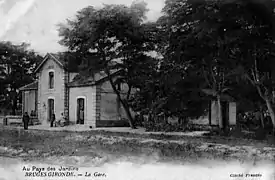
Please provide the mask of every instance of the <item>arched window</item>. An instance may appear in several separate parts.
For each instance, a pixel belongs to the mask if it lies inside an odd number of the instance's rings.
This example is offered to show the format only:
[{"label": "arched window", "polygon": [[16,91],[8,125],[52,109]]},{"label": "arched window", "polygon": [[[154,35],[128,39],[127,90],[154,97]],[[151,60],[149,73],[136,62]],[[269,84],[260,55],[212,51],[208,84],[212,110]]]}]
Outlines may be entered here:
[{"label": "arched window", "polygon": [[49,89],[54,89],[54,72],[52,71],[50,72],[49,73]]}]

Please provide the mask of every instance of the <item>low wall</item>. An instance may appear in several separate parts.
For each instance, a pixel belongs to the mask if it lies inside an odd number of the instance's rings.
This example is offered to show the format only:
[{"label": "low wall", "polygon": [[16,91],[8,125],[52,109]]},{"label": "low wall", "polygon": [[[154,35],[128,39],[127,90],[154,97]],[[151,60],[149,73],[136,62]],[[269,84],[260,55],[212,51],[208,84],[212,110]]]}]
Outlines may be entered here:
[{"label": "low wall", "polygon": [[16,116],[8,115],[7,117],[6,115],[2,122],[5,126],[4,120],[5,121],[4,119],[7,119],[7,125],[16,124],[22,124],[22,116]]},{"label": "low wall", "polygon": [[[0,117],[1,118],[0,121],[1,119],[1,124],[4,124],[5,125],[4,120],[6,117],[7,121],[7,125],[11,125],[16,124],[14,125],[19,125],[23,124],[22,120],[22,116],[17,116],[7,115],[9,116]],[[30,117],[29,125],[35,125],[40,124],[37,118],[38,117]]]}]

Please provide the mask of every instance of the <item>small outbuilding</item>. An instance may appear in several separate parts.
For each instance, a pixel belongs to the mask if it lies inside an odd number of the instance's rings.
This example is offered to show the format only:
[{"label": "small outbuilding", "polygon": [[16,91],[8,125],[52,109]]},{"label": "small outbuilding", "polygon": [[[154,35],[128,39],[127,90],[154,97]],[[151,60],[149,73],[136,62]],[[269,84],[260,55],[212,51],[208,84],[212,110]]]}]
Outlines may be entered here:
[{"label": "small outbuilding", "polygon": [[[237,104],[233,97],[232,97],[228,95],[222,95],[221,97],[221,101],[222,119],[222,123],[220,127],[225,127],[234,126],[236,125],[237,111]],[[216,101],[211,101],[211,103],[209,109],[210,109],[209,114],[209,124],[212,126],[219,126],[219,109],[218,102]]]}]

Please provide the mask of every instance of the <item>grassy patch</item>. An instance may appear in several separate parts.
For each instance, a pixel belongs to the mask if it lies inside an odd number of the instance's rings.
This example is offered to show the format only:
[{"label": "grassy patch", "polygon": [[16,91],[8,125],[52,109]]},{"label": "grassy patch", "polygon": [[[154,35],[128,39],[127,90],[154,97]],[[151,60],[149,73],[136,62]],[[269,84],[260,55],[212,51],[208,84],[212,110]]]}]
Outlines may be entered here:
[{"label": "grassy patch", "polygon": [[[6,155],[16,156],[20,156],[23,154],[27,159],[34,158],[40,158],[50,156],[78,156],[101,157],[115,158],[135,156],[136,157],[143,156],[150,158],[154,158],[159,161],[166,160],[197,161],[202,159],[237,160],[243,161],[259,159],[264,160],[274,160],[275,147],[268,150],[263,149],[267,146],[274,147],[274,144],[266,144],[265,142],[253,141],[249,142],[242,140],[217,137],[193,137],[171,136],[162,135],[138,134],[115,132],[98,131],[80,132],[61,132],[51,131],[31,130],[27,131],[7,128],[0,128],[0,145],[14,150],[13,154],[11,151],[5,151]],[[250,147],[242,147],[245,145],[255,145],[254,149]],[[22,151],[18,152],[14,152],[21,149]]]}]

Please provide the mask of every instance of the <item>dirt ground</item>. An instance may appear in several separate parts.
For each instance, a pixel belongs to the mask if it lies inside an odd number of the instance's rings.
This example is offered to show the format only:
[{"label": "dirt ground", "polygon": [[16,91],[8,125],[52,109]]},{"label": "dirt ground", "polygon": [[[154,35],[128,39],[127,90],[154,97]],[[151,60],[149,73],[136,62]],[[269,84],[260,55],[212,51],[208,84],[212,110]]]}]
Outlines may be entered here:
[{"label": "dirt ground", "polygon": [[[98,167],[103,167],[108,166],[110,172],[119,171],[117,168],[131,169],[132,173],[137,172],[136,165],[148,167],[143,170],[148,172],[148,168],[155,172],[155,176],[159,176],[158,171],[163,168],[172,167],[171,172],[177,170],[179,178],[183,176],[182,172],[177,169],[182,168],[189,172],[193,171],[193,177],[199,178],[200,169],[207,173],[212,177],[218,174],[209,173],[216,168],[234,168],[243,170],[245,168],[249,167],[248,172],[261,168],[266,178],[274,178],[275,152],[275,145],[267,142],[216,137],[192,137],[159,135],[122,133],[118,132],[95,131],[79,132],[58,132],[38,130],[31,130],[25,131],[21,129],[15,129],[0,127],[0,171],[8,164],[16,164],[17,168],[20,163],[32,166],[33,163],[40,163],[58,165],[69,165],[80,166],[84,168],[89,166]],[[220,170],[228,175],[223,174],[224,179],[235,179],[229,177],[228,170]],[[0,173],[0,180],[6,179]],[[198,166],[196,170],[189,166]],[[114,165],[120,161],[120,165]],[[13,176],[11,172],[10,176],[11,180]],[[161,178],[165,178],[164,174]]]},{"label": "dirt ground", "polygon": [[[109,154],[120,156],[125,156],[129,154],[132,156],[137,156],[146,154],[151,157],[151,155],[157,155],[161,160],[188,159],[195,161],[195,159],[204,159],[235,160],[244,161],[251,160],[255,161],[260,160],[269,160],[274,161],[275,149],[275,144],[264,141],[219,137],[204,137],[174,136],[162,134],[138,134],[123,132],[94,131],[76,132],[62,132],[54,131],[32,130],[25,131],[22,129],[15,129],[7,127],[0,127],[0,146],[7,148],[14,149],[14,152],[9,150],[9,155],[19,155],[20,157],[33,158],[56,155],[57,156],[78,154],[85,155],[87,154],[97,156],[105,156]],[[0,153],[6,153],[4,150],[0,151]]]}]

